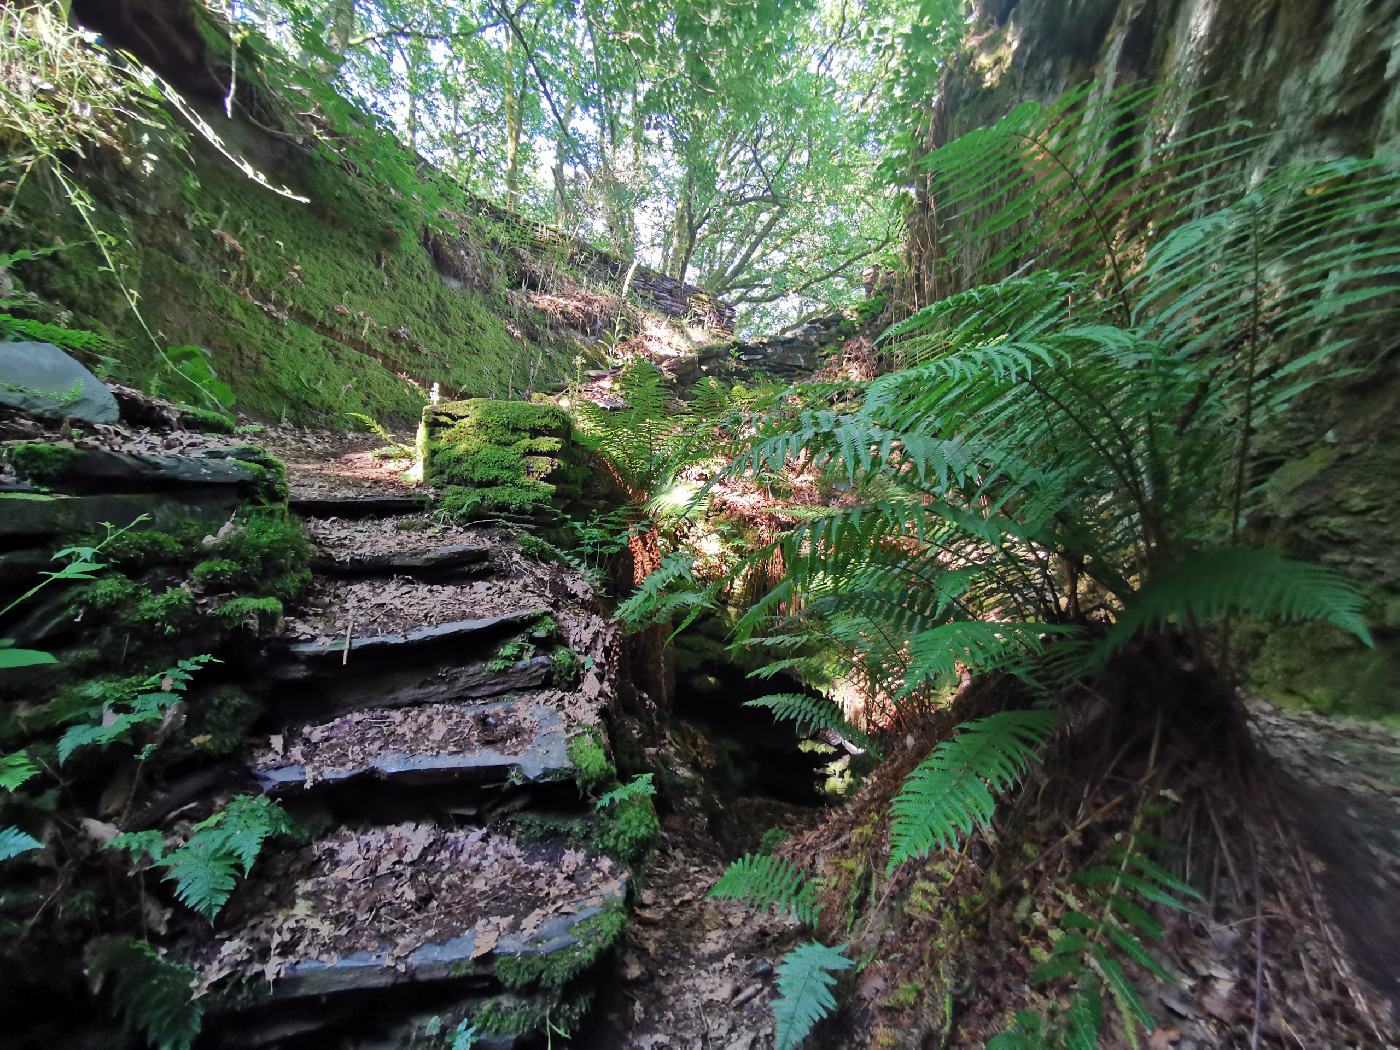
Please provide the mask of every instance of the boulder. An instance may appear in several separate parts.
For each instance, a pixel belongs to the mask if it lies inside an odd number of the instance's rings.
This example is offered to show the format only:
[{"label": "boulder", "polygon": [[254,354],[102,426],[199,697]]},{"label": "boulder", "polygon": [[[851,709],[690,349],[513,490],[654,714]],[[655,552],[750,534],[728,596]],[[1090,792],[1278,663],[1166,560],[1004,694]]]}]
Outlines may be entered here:
[{"label": "boulder", "polygon": [[29,342],[0,343],[0,403],[33,415],[49,418],[68,418],[90,423],[116,423],[119,417],[119,409],[115,398],[103,383],[79,362],[59,348],[50,344]]}]

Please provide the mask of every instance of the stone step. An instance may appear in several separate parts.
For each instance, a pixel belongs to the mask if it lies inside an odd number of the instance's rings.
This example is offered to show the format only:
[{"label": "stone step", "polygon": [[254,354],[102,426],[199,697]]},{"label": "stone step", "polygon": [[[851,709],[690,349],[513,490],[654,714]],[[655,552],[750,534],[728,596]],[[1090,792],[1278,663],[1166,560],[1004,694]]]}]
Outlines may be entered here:
[{"label": "stone step", "polygon": [[510,693],[541,688],[554,676],[554,661],[549,655],[537,654],[503,668],[494,660],[464,660],[445,655],[443,661],[381,661],[373,668],[359,661],[342,665],[333,660],[323,662],[319,669],[306,664],[286,664],[278,669],[286,686],[273,697],[276,724],[286,728],[324,721],[352,712],[372,708],[391,708],[469,700],[487,700]]},{"label": "stone step", "polygon": [[394,494],[367,494],[360,492],[348,492],[344,494],[316,493],[300,493],[293,489],[288,504],[291,511],[299,516],[311,518],[324,518],[328,517],[349,518],[384,517],[418,513],[427,510],[431,502],[426,495]]},{"label": "stone step", "polygon": [[568,756],[567,728],[559,708],[547,702],[550,694],[538,695],[489,704],[439,703],[407,708],[366,710],[276,736],[254,758],[252,772],[263,791],[274,794],[371,778],[386,782],[386,786],[462,783],[534,784],[568,779],[574,771]]},{"label": "stone step", "polygon": [[452,544],[438,547],[409,547],[396,552],[343,553],[321,549],[313,556],[311,564],[313,569],[324,574],[344,576],[399,575],[419,577],[462,574],[465,569],[483,571],[489,568],[490,550],[486,545]]},{"label": "stone step", "polygon": [[[438,1016],[449,1016],[453,998],[489,1036],[508,1036],[537,1026],[551,1010],[578,999],[582,979],[622,931],[629,877],[626,869],[610,858],[558,843],[528,845],[502,833],[411,822],[361,830],[341,829],[305,847],[261,860],[251,880],[240,889],[215,934],[189,956],[204,982],[216,988],[207,1008],[216,1020],[210,1031],[254,1030],[261,1019],[286,1026],[347,1025],[358,1015],[371,1027],[412,1016],[430,994]],[[483,1007],[484,1001],[509,993],[542,1007],[535,1012]],[[330,1040],[317,1045],[356,1045]]]},{"label": "stone step", "polygon": [[284,641],[269,648],[269,676],[276,680],[294,681],[322,674],[337,674],[336,667],[346,673],[359,674],[358,663],[353,669],[350,662],[356,658],[408,658],[409,653],[432,647],[448,647],[459,657],[464,648],[488,653],[492,642],[528,627],[546,614],[543,608],[530,608],[474,619],[452,620],[399,633],[364,634],[295,642]]}]

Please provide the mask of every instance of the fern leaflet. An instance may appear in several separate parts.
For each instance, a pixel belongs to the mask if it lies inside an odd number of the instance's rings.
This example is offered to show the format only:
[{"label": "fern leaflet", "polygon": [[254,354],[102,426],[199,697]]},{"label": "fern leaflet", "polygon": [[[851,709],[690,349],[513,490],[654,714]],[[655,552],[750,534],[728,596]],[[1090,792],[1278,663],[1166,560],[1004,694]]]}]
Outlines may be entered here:
[{"label": "fern leaflet", "polygon": [[1022,776],[1053,726],[1054,714],[1043,709],[1001,712],[960,726],[958,735],[939,744],[909,775],[891,807],[891,852],[887,873],[908,859],[927,856],[932,850],[953,847],[960,837],[991,821],[997,796]]},{"label": "fern leaflet", "polygon": [[767,855],[758,854],[746,856],[731,863],[709,892],[711,898],[743,901],[760,910],[770,908],[787,912],[808,925],[816,925],[821,906],[817,899],[821,888],[818,882],[808,880],[802,871],[784,859]]},{"label": "fern leaflet", "polygon": [[16,827],[11,826],[0,828],[0,862],[8,860],[26,853],[42,848],[42,843],[27,833]]},{"label": "fern leaflet", "polygon": [[170,962],[144,941],[109,940],[98,943],[89,953],[92,971],[112,977],[113,999],[127,1029],[140,1032],[159,1050],[189,1050],[202,1027],[203,1007],[191,997],[197,974],[192,968]]},{"label": "fern leaflet", "polygon": [[776,1027],[776,1050],[792,1050],[799,1045],[816,1024],[835,1008],[836,1002],[831,990],[837,981],[834,974],[851,968],[856,964],[843,954],[844,946],[829,947],[815,940],[802,945],[788,953],[777,966],[777,984],[779,995],[773,1004]]},{"label": "fern leaflet", "polygon": [[608,791],[595,801],[595,810],[599,812],[616,804],[653,797],[656,793],[653,781],[654,773],[639,774],[627,784]]},{"label": "fern leaflet", "polygon": [[866,750],[875,751],[874,744],[870,737],[854,727],[844,718],[835,704],[829,700],[800,694],[771,694],[745,702],[744,706],[768,709],[777,721],[791,721],[800,733],[810,734],[823,730],[830,730]]}]

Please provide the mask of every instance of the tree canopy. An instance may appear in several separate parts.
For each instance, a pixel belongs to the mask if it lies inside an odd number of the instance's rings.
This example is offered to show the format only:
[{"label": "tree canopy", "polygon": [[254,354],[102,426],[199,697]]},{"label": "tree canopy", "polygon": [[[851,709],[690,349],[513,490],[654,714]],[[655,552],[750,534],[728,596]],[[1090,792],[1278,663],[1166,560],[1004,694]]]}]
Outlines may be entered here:
[{"label": "tree canopy", "polygon": [[928,56],[941,55],[958,5],[946,0],[615,0],[587,4],[559,0],[239,0],[234,13],[388,124],[405,143],[479,194],[708,290],[740,306],[749,328],[771,328],[853,295],[864,269],[892,253],[900,235],[898,195],[878,182],[876,169],[892,125],[908,119],[904,96],[919,83]]}]

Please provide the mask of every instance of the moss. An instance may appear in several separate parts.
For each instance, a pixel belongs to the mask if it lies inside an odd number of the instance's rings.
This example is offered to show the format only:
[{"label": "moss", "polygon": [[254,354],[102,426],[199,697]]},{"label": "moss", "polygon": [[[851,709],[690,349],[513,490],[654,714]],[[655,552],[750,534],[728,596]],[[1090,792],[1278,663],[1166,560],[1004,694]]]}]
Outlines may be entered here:
[{"label": "moss", "polygon": [[564,949],[529,955],[505,955],[496,960],[494,970],[496,976],[507,989],[522,990],[537,987],[557,991],[564,989],[571,980],[592,966],[617,939],[625,928],[627,919],[625,907],[620,901],[611,901],[597,914],[578,923],[571,932],[575,942]]},{"label": "moss", "polygon": [[214,754],[228,754],[240,747],[262,713],[263,705],[240,687],[225,684],[197,697],[190,704],[190,714],[187,730],[191,744],[203,752]]},{"label": "moss", "polygon": [[252,503],[270,506],[284,505],[289,497],[289,489],[286,478],[286,468],[282,461],[259,446],[249,445],[232,449],[228,455],[254,474],[255,479],[251,495]]},{"label": "moss", "polygon": [[235,527],[222,535],[207,551],[214,556],[195,567],[195,577],[202,582],[225,590],[244,592],[250,595],[276,598],[284,602],[294,599],[310,580],[311,545],[295,522],[284,514],[271,510],[255,510],[241,514]]},{"label": "moss", "polygon": [[568,646],[560,645],[553,649],[551,667],[551,678],[553,685],[557,688],[566,690],[574,688],[579,684],[581,666],[578,656]]},{"label": "moss", "polygon": [[612,806],[609,812],[600,817],[594,831],[594,842],[598,848],[632,864],[640,863],[651,851],[660,833],[660,826],[651,797],[642,796],[626,798]]},{"label": "moss", "polygon": [[181,632],[191,625],[195,617],[195,605],[193,596],[188,589],[176,585],[158,593],[148,594],[138,600],[134,608],[120,616],[121,620],[131,627],[147,634],[164,635],[173,635]]},{"label": "moss", "polygon": [[518,531],[515,537],[516,543],[523,554],[539,561],[564,565],[570,565],[568,556],[558,547],[544,539],[526,532]]},{"label": "moss", "polygon": [[[137,528],[129,530],[105,543],[100,556],[103,564],[129,572],[159,566],[177,566],[186,564],[196,556],[205,528],[197,523],[191,522],[183,526],[177,525],[168,530]],[[102,541],[101,537],[90,536],[84,541],[92,544]]]},{"label": "moss", "polygon": [[232,435],[235,431],[236,421],[230,416],[212,410],[191,406],[178,406],[178,422],[184,429],[205,433]]},{"label": "moss", "polygon": [[72,463],[79,453],[73,447],[46,443],[35,442],[10,446],[6,451],[9,464],[19,476],[41,485],[50,485],[60,480],[68,471]]},{"label": "moss", "polygon": [[536,654],[536,647],[528,640],[517,638],[508,641],[501,645],[487,666],[490,671],[499,673],[507,670],[519,663],[530,659]]},{"label": "moss", "polygon": [[539,996],[525,997],[513,995],[498,996],[474,1009],[471,1014],[472,1020],[482,1034],[491,1038],[509,1038],[517,1036],[527,1036],[547,1030],[568,1034],[574,1030],[587,1013],[589,1001],[585,994],[561,998],[557,996]]},{"label": "moss", "polygon": [[283,616],[283,603],[275,597],[236,597],[224,601],[215,606],[214,615],[227,626],[233,628],[249,625],[256,634],[264,634],[274,628]]},{"label": "moss", "polygon": [[114,614],[135,604],[141,589],[132,581],[123,575],[113,574],[83,585],[75,591],[70,601],[70,607],[74,613],[81,614],[92,612]]},{"label": "moss", "polygon": [[616,770],[603,744],[601,736],[595,728],[588,727],[571,737],[568,744],[568,757],[575,770],[575,780],[581,790],[587,793],[616,781]]},{"label": "moss", "polygon": [[450,486],[443,490],[439,503],[439,513],[452,521],[469,522],[498,517],[508,517],[513,519],[534,518],[552,510],[553,487],[541,482],[529,482],[519,485],[504,485],[491,488],[477,489],[460,486]]}]

